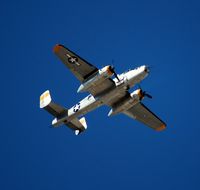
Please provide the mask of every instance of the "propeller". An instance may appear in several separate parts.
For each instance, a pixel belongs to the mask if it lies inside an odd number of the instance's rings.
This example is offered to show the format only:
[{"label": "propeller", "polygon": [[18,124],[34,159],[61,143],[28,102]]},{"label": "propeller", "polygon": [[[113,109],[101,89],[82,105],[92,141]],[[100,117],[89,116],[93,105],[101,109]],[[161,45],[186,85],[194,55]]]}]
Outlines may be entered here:
[{"label": "propeller", "polygon": [[116,67],[112,66],[110,68],[111,73],[112,71],[115,77],[116,77],[119,82],[120,82],[120,80],[116,72],[115,73],[115,68]]},{"label": "propeller", "polygon": [[149,94],[145,92],[147,91],[144,91],[143,94],[144,98],[146,96],[147,97],[151,99],[152,99],[152,96]]},{"label": "propeller", "polygon": [[151,99],[154,98],[152,96],[145,91],[143,91],[140,85],[138,85],[140,90],[141,90],[141,96],[142,94],[141,99],[145,97],[147,97]]}]

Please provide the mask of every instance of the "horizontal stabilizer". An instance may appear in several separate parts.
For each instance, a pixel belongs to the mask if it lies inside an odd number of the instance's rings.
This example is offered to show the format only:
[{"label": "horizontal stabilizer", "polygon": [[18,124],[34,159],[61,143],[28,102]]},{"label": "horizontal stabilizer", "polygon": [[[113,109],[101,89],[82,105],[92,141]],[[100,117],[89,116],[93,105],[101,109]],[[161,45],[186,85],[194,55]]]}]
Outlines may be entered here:
[{"label": "horizontal stabilizer", "polygon": [[82,132],[87,129],[87,124],[85,118],[85,117],[80,118],[82,119],[78,119],[76,118],[69,122],[65,124],[67,125],[67,126],[73,130],[74,130],[76,135],[80,134]]},{"label": "horizontal stabilizer", "polygon": [[76,135],[78,135],[82,132],[87,129],[87,124],[85,118],[85,117],[80,118],[82,119],[75,118],[70,121],[65,121],[62,119],[66,117],[67,115],[68,117],[68,110],[65,108],[53,102],[52,101],[51,96],[49,90],[46,90],[40,97],[40,108],[44,109],[52,115],[56,117],[55,118],[52,122],[52,125],[55,127],[59,126],[60,124],[64,124],[75,132]]},{"label": "horizontal stabilizer", "polygon": [[51,91],[47,90],[40,96],[40,108],[44,109],[52,115],[56,117],[60,117],[66,115],[67,115],[68,111],[67,109],[53,102],[52,101],[51,97],[50,92]]}]

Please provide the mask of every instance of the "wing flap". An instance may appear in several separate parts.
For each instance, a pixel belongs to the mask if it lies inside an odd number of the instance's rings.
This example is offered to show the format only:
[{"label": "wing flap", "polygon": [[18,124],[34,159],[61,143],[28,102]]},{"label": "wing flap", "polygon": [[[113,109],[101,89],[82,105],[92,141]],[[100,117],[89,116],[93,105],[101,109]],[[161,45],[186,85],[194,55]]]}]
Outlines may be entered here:
[{"label": "wing flap", "polygon": [[128,110],[124,111],[123,113],[130,117],[139,121],[143,123],[153,129],[158,130],[156,131],[161,131],[165,129],[166,128],[166,124],[157,116],[147,108],[144,104],[140,103],[139,103],[135,105]]},{"label": "wing flap", "polygon": [[114,87],[114,83],[112,79],[109,78],[105,80],[101,83],[88,89],[89,93],[90,93],[94,96],[97,96],[101,94],[102,93],[107,93],[105,92]]}]

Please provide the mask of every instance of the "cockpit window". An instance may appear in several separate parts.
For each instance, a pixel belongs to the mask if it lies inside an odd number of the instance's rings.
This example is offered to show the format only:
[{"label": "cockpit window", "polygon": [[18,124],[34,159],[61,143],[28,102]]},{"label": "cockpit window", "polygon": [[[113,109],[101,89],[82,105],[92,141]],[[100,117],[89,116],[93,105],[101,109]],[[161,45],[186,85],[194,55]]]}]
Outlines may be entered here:
[{"label": "cockpit window", "polygon": [[93,95],[90,95],[86,98],[89,100],[92,96]]},{"label": "cockpit window", "polygon": [[126,71],[122,73],[125,74],[130,71],[132,70],[130,69],[129,69]]}]

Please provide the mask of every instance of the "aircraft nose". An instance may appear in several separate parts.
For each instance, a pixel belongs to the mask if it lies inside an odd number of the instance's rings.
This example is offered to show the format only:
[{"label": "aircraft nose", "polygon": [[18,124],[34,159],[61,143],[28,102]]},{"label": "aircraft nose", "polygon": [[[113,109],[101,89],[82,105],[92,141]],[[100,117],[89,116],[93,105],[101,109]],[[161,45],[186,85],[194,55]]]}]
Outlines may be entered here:
[{"label": "aircraft nose", "polygon": [[147,74],[148,72],[149,74],[150,70],[149,66],[145,66],[144,70]]}]

